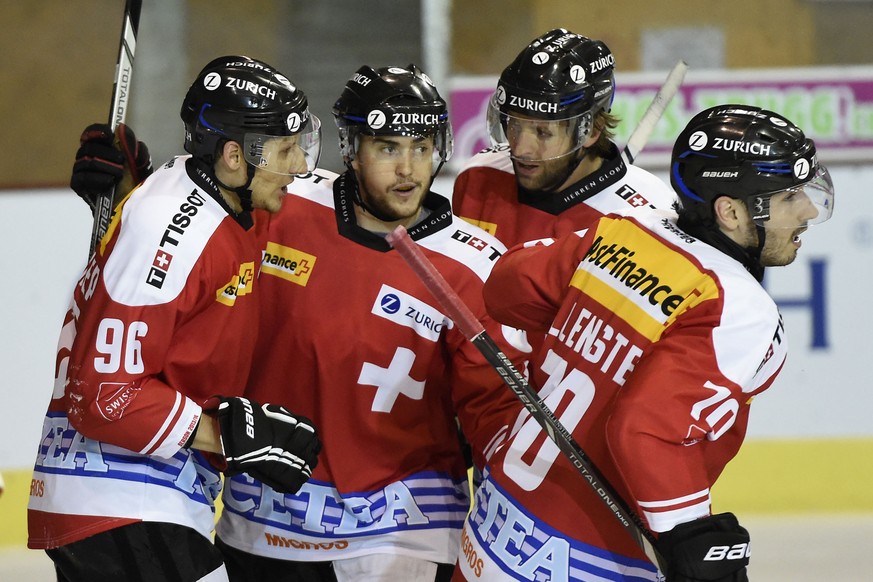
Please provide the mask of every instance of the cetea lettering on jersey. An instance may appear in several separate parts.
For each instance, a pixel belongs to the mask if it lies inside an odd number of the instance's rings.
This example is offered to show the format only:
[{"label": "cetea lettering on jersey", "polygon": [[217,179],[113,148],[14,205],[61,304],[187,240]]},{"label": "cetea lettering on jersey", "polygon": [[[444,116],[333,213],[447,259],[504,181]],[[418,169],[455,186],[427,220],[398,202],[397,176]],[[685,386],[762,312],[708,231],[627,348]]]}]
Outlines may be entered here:
[{"label": "cetea lettering on jersey", "polygon": [[[35,468],[38,472],[47,469],[51,473],[82,477],[101,476],[110,479],[138,483],[141,479],[141,475],[130,472],[131,459],[139,459],[143,455],[87,438],[72,427],[65,416],[46,417]],[[155,483],[164,484],[191,493],[210,487],[213,479],[218,483],[218,473],[213,475],[201,467],[190,450],[183,449],[169,460],[152,467],[156,470],[151,476]]]},{"label": "cetea lettering on jersey", "polygon": [[[428,515],[431,499],[425,494],[419,501],[414,490],[421,488],[421,481],[407,483],[400,481],[391,483],[381,489],[359,496],[340,495],[334,488],[311,482],[305,483],[296,496],[305,499],[306,508],[300,522],[299,507],[294,499],[261,484],[255,491],[246,477],[230,481],[228,493],[224,497],[227,510],[266,524],[273,529],[287,529],[289,525],[302,537],[309,533],[319,536],[326,534],[341,540],[351,535],[420,526],[430,523],[431,519]],[[337,503],[342,504],[337,512]]]},{"label": "cetea lettering on jersey", "polygon": [[443,329],[453,327],[453,322],[440,312],[426,303],[411,295],[387,285],[383,284],[374,302],[371,313],[377,316],[414,330],[421,337],[434,343],[438,340]]},{"label": "cetea lettering on jersey", "polygon": [[484,539],[490,553],[500,564],[502,569],[509,570],[526,580],[569,580],[570,545],[566,539],[548,535],[537,527],[534,521],[492,484],[491,480],[485,479],[477,494],[482,502],[482,497],[487,497],[487,511],[479,524],[468,523],[468,527],[475,529],[476,539],[481,543]]}]

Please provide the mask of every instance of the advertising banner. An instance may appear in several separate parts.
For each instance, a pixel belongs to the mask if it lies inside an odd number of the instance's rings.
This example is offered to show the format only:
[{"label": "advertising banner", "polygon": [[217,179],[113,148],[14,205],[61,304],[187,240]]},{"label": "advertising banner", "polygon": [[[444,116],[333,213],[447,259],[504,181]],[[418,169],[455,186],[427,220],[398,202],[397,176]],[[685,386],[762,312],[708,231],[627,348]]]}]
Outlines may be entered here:
[{"label": "advertising banner", "polygon": [[[650,168],[666,167],[673,142],[681,129],[694,114],[711,106],[727,103],[740,103],[769,109],[782,114],[803,128],[816,142],[820,158],[826,162],[870,162],[873,158],[873,67],[865,66],[819,68],[732,70],[689,70],[680,91],[669,105],[638,160],[639,165]],[[450,113],[455,133],[455,153],[450,168],[455,171],[474,153],[489,145],[485,123],[488,101],[496,86],[497,77],[457,77],[450,82]],[[647,108],[666,76],[665,72],[617,73],[616,92],[612,110],[622,121],[617,130],[616,141],[622,146]]]}]

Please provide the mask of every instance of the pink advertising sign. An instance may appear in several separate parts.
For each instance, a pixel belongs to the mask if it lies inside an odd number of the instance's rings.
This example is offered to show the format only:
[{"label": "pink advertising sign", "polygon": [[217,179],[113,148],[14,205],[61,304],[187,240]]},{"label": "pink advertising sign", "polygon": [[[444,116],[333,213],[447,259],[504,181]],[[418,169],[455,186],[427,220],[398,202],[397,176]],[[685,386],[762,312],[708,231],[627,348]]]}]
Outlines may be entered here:
[{"label": "pink advertising sign", "polygon": [[[653,168],[666,167],[673,142],[690,117],[699,111],[718,104],[741,103],[779,112],[798,124],[816,143],[820,157],[824,162],[873,163],[873,67],[863,66],[795,69],[689,70],[679,93],[669,105],[638,160],[639,165]],[[451,80],[449,96],[450,113],[455,133],[455,152],[450,167],[456,171],[472,154],[489,145],[485,124],[486,105],[497,83],[497,77],[458,77]],[[623,145],[666,76],[666,72],[617,74],[617,89],[612,111],[623,120],[617,131],[616,142]]]}]

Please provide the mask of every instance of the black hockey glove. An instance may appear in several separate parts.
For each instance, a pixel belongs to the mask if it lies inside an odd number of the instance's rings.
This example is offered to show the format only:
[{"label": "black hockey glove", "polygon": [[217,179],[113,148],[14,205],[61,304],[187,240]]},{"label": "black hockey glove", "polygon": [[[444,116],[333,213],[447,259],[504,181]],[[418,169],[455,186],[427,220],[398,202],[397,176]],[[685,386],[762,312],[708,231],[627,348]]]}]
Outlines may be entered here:
[{"label": "black hockey glove", "polygon": [[227,466],[224,472],[228,475],[246,473],[281,493],[296,493],[311,476],[312,470],[317,466],[317,455],[321,448],[317,433],[311,421],[304,417],[293,415],[284,408],[274,404],[260,404],[243,397],[227,398],[221,397],[217,410],[222,444]]},{"label": "black hockey glove", "polygon": [[133,131],[123,123],[117,126],[114,134],[108,124],[92,124],[83,131],[73,168],[70,186],[89,206],[93,213],[97,196],[120,184],[127,170],[129,182],[121,196],[147,178],[152,172],[151,158],[147,146],[142,142],[137,140]]},{"label": "black hockey glove", "polygon": [[656,545],[667,564],[666,582],[748,582],[747,568],[750,554],[750,537],[746,529],[740,526],[735,516],[731,513],[724,513],[677,525],[670,532],[661,533]]}]

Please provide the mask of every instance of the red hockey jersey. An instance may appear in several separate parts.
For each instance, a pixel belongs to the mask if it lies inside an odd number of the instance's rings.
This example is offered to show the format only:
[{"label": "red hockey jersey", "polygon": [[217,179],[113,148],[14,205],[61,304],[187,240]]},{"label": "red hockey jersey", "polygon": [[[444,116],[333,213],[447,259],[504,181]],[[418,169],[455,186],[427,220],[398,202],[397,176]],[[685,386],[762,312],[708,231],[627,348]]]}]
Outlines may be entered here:
[{"label": "red hockey jersey", "polygon": [[[467,477],[456,429],[456,414],[477,457],[519,412],[515,398],[475,347],[462,336],[421,281],[383,237],[356,226],[347,173],[339,176],[320,171],[308,178],[295,180],[280,212],[268,224],[259,288],[265,308],[261,334],[248,393],[254,398],[280,403],[314,421],[324,445],[312,478],[296,495],[282,495],[242,475],[228,480],[224,495],[224,510],[216,531],[225,543],[258,555],[299,561],[349,558],[376,552],[401,554],[449,564],[457,558],[460,530],[469,506]],[[500,325],[486,315],[482,295],[483,282],[505,248],[496,239],[452,215],[447,200],[431,192],[424,201],[428,215],[408,231],[511,358],[517,353],[503,338]]]},{"label": "red hockey jersey", "polygon": [[201,416],[201,404],[213,394],[238,395],[245,386],[257,329],[257,306],[252,292],[262,255],[252,233],[250,214],[233,218],[214,184],[184,156],[166,163],[128,197],[114,215],[109,231],[77,284],[59,341],[54,392],[47,412],[37,456],[28,511],[30,548],[51,548],[136,521],[161,521],[189,526],[209,537],[214,521],[213,501],[220,488],[219,475],[198,452],[182,448]]},{"label": "red hockey jersey", "polygon": [[[547,334],[544,345],[534,355],[530,383],[624,500],[658,533],[710,513],[710,488],[743,441],[752,397],[770,385],[783,364],[787,349],[777,305],[739,262],[677,229],[672,212],[646,211],[631,218],[605,216],[585,231],[558,239],[554,244],[514,247],[496,267],[484,290],[489,313],[504,323]],[[517,580],[656,580],[657,572],[595,492],[530,417],[509,442],[491,458],[487,478],[474,497],[474,507],[465,526],[458,579]]]},{"label": "red hockey jersey", "polygon": [[655,176],[635,166],[626,166],[615,147],[598,170],[561,191],[548,193],[519,191],[508,146],[501,145],[479,152],[468,161],[455,180],[452,205],[455,214],[493,234],[508,247],[524,242],[542,238],[552,238],[571,233],[585,227],[601,216],[609,213],[624,214],[640,207],[671,209],[676,196],[671,189]]}]

